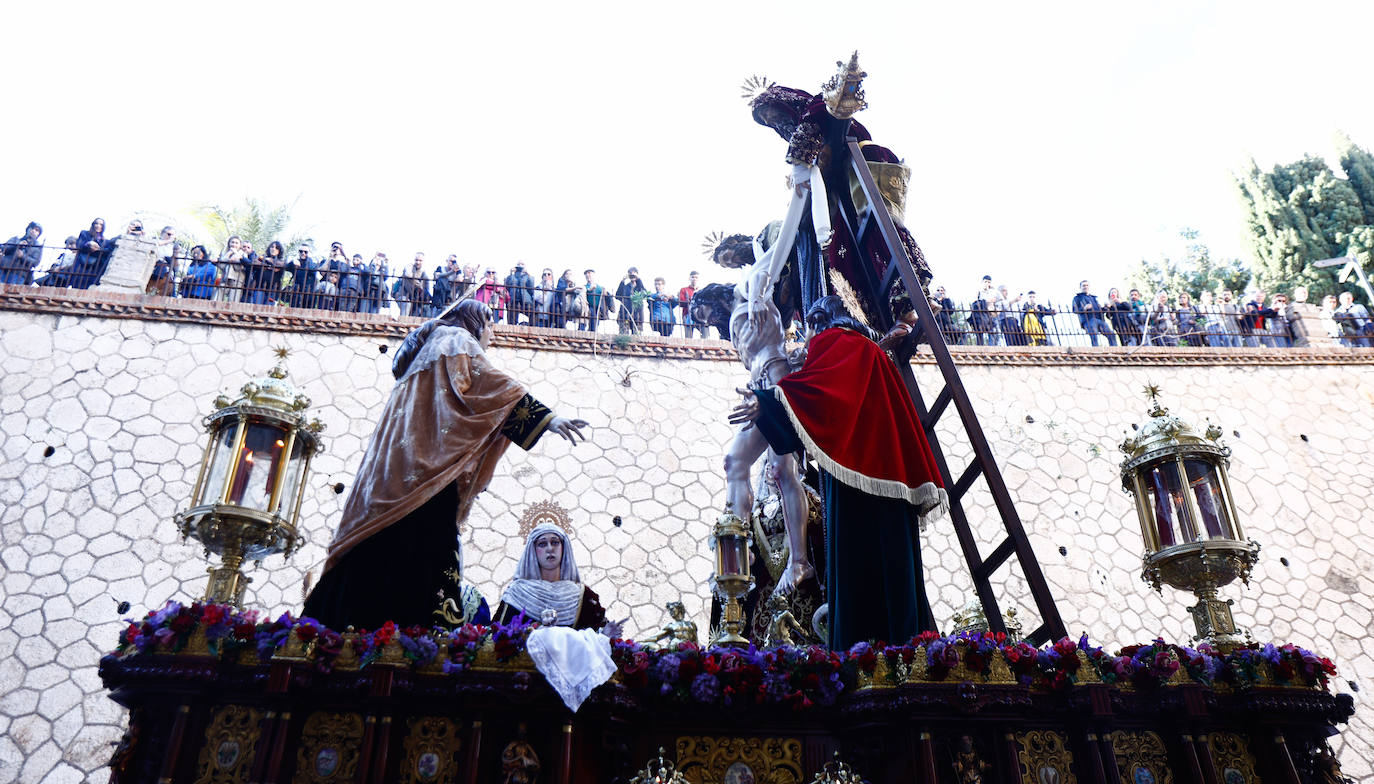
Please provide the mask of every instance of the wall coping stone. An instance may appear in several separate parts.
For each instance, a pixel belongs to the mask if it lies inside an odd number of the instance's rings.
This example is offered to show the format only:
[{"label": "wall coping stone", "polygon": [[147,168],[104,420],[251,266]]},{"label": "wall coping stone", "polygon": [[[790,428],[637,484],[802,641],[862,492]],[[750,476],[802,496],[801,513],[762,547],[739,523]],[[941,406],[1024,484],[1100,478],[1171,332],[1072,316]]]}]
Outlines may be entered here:
[{"label": "wall coping stone", "polygon": [[[299,308],[178,298],[146,294],[0,284],[0,311],[200,324],[211,326],[380,338],[399,340],[424,321],[420,318],[375,314],[343,313]],[[993,366],[1081,365],[1086,366],[1177,366],[1374,365],[1374,349],[1345,347],[1269,348],[1120,347],[1116,346],[1082,347],[1036,346],[1017,347],[950,347],[957,364]],[[647,358],[700,360],[738,362],[735,351],[726,340],[694,339],[646,334],[629,337],[603,333],[594,335],[565,329],[504,325],[497,325],[494,343],[496,347]],[[928,347],[922,345],[912,360],[918,366],[936,363]]]}]

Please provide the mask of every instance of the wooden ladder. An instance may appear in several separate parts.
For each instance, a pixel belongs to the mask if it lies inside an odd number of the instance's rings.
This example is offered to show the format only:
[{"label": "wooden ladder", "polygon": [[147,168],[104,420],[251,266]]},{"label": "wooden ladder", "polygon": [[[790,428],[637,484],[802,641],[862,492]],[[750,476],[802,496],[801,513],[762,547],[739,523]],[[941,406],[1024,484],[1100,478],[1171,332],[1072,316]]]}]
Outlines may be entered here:
[{"label": "wooden ladder", "polygon": [[[891,256],[883,279],[877,280],[871,264],[856,265],[868,274],[865,293],[882,323],[873,326],[883,332],[895,323],[887,295],[899,275],[918,317],[918,332],[906,345],[913,347],[922,331],[945,383],[928,405],[913,374],[908,354],[898,362],[899,370],[917,410],[949,496],[950,515],[979,600],[993,632],[1006,632],[1006,625],[990,580],[1014,556],[1028,585],[1041,623],[1023,637],[1034,645],[1066,636],[1064,624],[959,374],[894,223],[855,138],[846,135],[841,144],[831,145],[834,150],[848,149],[851,169],[857,175],[869,205],[862,216],[858,215],[846,181],[826,182],[827,189],[838,198],[858,250],[876,230]],[[964,508],[963,499],[980,477],[986,481],[1006,535],[986,557],[982,556]],[[952,404],[973,451],[973,459],[957,477],[953,474],[936,435],[936,425]],[[830,169],[843,175],[845,167],[837,165]]]}]

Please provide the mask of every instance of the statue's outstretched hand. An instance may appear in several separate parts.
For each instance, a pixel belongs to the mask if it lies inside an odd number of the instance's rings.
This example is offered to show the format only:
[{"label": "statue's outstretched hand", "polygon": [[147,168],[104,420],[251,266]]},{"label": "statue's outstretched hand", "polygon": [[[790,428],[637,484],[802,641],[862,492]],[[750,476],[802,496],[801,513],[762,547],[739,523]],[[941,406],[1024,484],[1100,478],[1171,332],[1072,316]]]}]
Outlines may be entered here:
[{"label": "statue's outstretched hand", "polygon": [[752,428],[759,415],[759,405],[757,399],[751,390],[737,388],[737,392],[746,398],[730,412],[728,420],[730,424],[745,424],[744,431]]},{"label": "statue's outstretched hand", "polygon": [[587,437],[583,430],[590,427],[587,421],[579,419],[570,419],[563,417],[555,416],[548,426],[549,430],[564,438],[574,445],[580,441],[586,442]]},{"label": "statue's outstretched hand", "polygon": [[878,342],[879,348],[885,351],[895,351],[912,331],[912,327],[907,324],[902,322],[897,322]]},{"label": "statue's outstretched hand", "polygon": [[628,618],[617,621],[609,621],[600,629],[600,633],[612,639],[616,639],[623,638],[623,627]]}]

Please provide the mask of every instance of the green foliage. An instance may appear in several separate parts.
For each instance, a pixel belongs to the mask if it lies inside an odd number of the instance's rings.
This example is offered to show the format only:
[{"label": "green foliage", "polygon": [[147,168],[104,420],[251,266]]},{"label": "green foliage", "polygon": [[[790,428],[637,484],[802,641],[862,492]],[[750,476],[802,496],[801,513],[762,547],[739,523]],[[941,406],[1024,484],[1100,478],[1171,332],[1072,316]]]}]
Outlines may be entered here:
[{"label": "green foliage", "polygon": [[1340,164],[1348,179],[1350,185],[1363,205],[1364,217],[1363,223],[1367,226],[1374,226],[1374,156],[1367,150],[1357,146],[1346,134],[1339,134],[1337,140],[1338,147],[1341,152]]},{"label": "green foliage", "polygon": [[1337,141],[1341,148],[1341,165],[1348,179],[1339,178],[1322,158],[1309,155],[1293,163],[1277,165],[1265,173],[1252,160],[1248,170],[1236,176],[1236,182],[1247,217],[1247,224],[1256,259],[1255,276],[1261,287],[1272,290],[1290,290],[1299,284],[1307,286],[1313,299],[1340,291],[1332,270],[1311,268],[1311,262],[1351,254],[1368,266],[1374,253],[1374,156],[1342,135]]},{"label": "green foliage", "polygon": [[1139,289],[1147,300],[1152,300],[1154,294],[1160,291],[1168,291],[1171,301],[1176,300],[1179,293],[1187,292],[1196,304],[1202,291],[1211,291],[1215,294],[1226,288],[1235,292],[1238,298],[1244,292],[1251,278],[1251,273],[1239,259],[1214,260],[1207,245],[1201,241],[1196,230],[1185,228],[1179,234],[1187,243],[1184,259],[1172,259],[1166,256],[1157,261],[1142,260],[1128,273],[1127,281],[1130,286]]},{"label": "green foliage", "polygon": [[302,234],[285,235],[291,223],[291,212],[295,204],[272,205],[249,196],[242,204],[226,209],[218,205],[202,205],[192,210],[192,214],[198,223],[202,241],[210,251],[212,256],[217,256],[227,245],[228,237],[237,236],[251,244],[254,251],[262,253],[273,240],[281,241],[289,258],[290,251],[305,240]]}]

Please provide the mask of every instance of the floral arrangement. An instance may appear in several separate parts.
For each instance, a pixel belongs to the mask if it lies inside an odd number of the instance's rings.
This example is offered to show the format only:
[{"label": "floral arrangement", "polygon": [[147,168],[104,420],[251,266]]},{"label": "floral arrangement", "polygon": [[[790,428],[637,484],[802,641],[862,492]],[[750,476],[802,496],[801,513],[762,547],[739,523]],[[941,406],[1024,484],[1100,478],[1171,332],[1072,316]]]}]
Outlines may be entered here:
[{"label": "floral arrangement", "polygon": [[[1179,646],[1157,639],[1145,645],[1129,645],[1113,655],[1090,643],[1086,635],[1037,647],[992,633],[965,633],[946,636],[928,631],[900,645],[862,642],[841,653],[821,647],[709,648],[686,642],[669,649],[656,649],[618,638],[610,644],[620,684],[653,699],[707,706],[777,705],[799,710],[832,704],[846,690],[903,683],[978,680],[1016,684],[1043,690],[1062,690],[1076,683],[1097,682],[1142,689],[1182,682],[1248,688],[1259,684],[1326,688],[1337,670],[1331,660],[1294,645],[1251,645],[1224,654],[1208,645]],[[455,630],[401,627],[389,622],[377,629],[340,634],[312,619],[283,614],[275,619],[262,619],[256,611],[239,611],[227,605],[171,602],[139,621],[128,620],[115,653],[120,656],[186,652],[232,657],[253,653],[260,662],[279,655],[294,658],[326,672],[347,661],[350,666],[366,667],[380,660],[394,666],[437,669],[449,675],[477,667],[484,651],[490,651],[488,662],[509,663],[524,653],[528,633],[540,625],[522,616],[508,624],[466,625]]]},{"label": "floral arrangement", "polygon": [[847,657],[820,647],[781,646],[766,651],[755,648],[703,648],[696,644],[684,642],[671,649],[649,650],[630,640],[615,640],[612,645],[612,657],[619,669],[621,682],[630,689],[671,701],[712,706],[782,705],[798,709],[831,704],[846,689],[841,673]]}]

